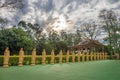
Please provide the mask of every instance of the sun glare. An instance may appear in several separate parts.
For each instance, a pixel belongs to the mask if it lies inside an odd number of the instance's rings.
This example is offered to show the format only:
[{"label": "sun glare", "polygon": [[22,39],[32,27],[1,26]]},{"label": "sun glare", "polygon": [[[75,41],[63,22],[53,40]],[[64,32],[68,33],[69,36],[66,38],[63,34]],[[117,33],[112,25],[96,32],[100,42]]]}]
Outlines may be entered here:
[{"label": "sun glare", "polygon": [[68,27],[65,17],[61,16],[60,15],[53,25],[54,26],[53,29],[58,31],[66,29]]}]

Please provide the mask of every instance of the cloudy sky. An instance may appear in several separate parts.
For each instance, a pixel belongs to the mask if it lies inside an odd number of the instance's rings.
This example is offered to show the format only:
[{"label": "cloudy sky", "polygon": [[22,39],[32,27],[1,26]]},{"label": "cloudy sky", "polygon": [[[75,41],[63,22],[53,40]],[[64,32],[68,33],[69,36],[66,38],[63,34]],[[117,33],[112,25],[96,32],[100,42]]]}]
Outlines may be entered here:
[{"label": "cloudy sky", "polygon": [[[44,27],[45,26],[50,26],[56,29],[72,29],[76,26],[78,26],[84,23],[85,22],[95,21],[99,22],[98,19],[99,11],[103,9],[111,9],[116,12],[117,15],[120,16],[120,0],[4,0],[0,0],[0,6],[1,6],[7,1],[7,3],[14,3],[14,4],[3,7],[0,8],[0,17],[5,18],[9,20],[9,25],[14,25],[18,23],[18,22],[22,20],[33,23],[37,23]],[[13,7],[16,7],[14,10]]]}]

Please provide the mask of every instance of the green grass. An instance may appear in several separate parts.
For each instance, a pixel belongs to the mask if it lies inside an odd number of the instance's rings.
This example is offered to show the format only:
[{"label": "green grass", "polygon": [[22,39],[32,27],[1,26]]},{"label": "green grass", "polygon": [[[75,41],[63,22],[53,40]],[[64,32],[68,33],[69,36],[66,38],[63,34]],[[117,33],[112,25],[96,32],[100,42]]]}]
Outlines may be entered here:
[{"label": "green grass", "polygon": [[77,63],[71,63],[67,64],[65,63],[61,64],[57,64],[51,65],[49,64],[43,65],[29,66],[31,65],[21,67],[15,66],[11,66],[8,68],[4,68],[0,67],[0,80],[120,80],[120,60],[107,60],[103,61],[96,61],[80,63],[76,62]]}]

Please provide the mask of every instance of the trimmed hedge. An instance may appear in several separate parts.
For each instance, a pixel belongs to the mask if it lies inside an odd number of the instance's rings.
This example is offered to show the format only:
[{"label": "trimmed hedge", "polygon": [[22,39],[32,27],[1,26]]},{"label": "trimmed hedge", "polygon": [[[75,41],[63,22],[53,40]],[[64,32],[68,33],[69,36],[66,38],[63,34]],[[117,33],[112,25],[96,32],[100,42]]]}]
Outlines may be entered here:
[{"label": "trimmed hedge", "polygon": [[3,56],[0,56],[0,66],[4,65],[3,64]]},{"label": "trimmed hedge", "polygon": [[[19,60],[19,56],[10,56],[9,65],[10,66],[17,66],[19,61],[17,60]],[[24,58],[23,65],[30,65],[31,63],[31,55],[25,55]],[[37,56],[36,59],[35,63],[37,64],[41,64],[42,58],[42,56]],[[46,64],[50,64],[51,56],[49,55],[47,55],[46,60]],[[55,58],[55,63],[59,63],[59,55],[56,55]],[[4,65],[3,64],[3,56],[0,56],[0,66]],[[65,63],[66,63],[66,55],[63,55],[63,59],[62,62]],[[69,58],[69,62],[72,62],[72,55],[70,55]],[[78,58],[76,54],[75,58],[75,62],[78,62],[77,58]],[[82,61],[82,55],[80,58],[80,61]],[[86,60],[86,55],[85,57],[85,62]],[[109,55],[108,58],[109,60]],[[90,57],[89,58],[90,60]]]}]

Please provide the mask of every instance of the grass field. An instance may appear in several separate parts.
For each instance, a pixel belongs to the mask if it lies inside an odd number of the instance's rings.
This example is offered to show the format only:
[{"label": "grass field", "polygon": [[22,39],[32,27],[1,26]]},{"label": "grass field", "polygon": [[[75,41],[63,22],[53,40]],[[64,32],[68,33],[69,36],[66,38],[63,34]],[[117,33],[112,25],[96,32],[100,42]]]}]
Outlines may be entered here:
[{"label": "grass field", "polygon": [[48,64],[45,65],[27,66],[20,67],[16,66],[11,66],[8,68],[4,68],[0,67],[0,80],[120,80],[120,60],[106,60],[104,61],[96,61],[80,63],[73,63],[65,64],[67,63],[60,64],[56,64],[52,65]]}]

